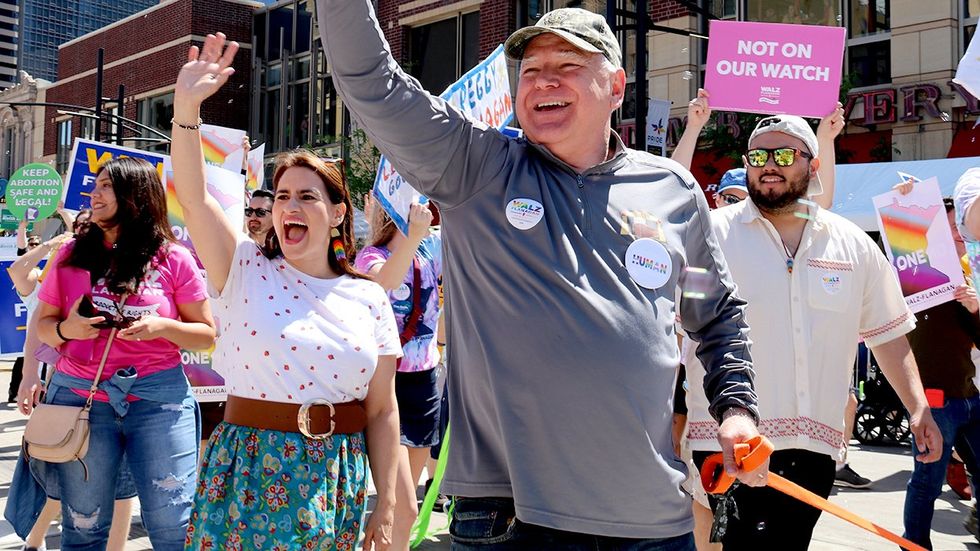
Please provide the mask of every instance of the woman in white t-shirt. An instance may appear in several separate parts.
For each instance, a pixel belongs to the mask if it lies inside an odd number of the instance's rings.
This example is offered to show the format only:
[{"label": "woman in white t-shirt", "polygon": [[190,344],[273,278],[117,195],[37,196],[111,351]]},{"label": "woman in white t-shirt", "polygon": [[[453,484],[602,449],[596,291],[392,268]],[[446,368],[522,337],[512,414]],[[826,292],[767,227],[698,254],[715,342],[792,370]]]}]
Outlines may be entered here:
[{"label": "woman in white t-shirt", "polygon": [[366,543],[387,550],[391,539],[399,427],[394,391],[395,362],[401,351],[392,309],[382,288],[355,272],[348,257],[353,258],[352,206],[341,166],[300,150],[279,156],[274,174],[273,232],[265,251],[229,224],[216,200],[207,194],[199,125],[200,104],[219,89],[233,72],[230,65],[238,45],[209,34],[201,50],[193,46],[175,86],[172,156],[175,188],[194,247],[207,272],[221,334],[213,363],[225,378],[229,394],[224,421],[213,432],[203,459],[187,540],[187,549],[313,549],[352,548],[358,542],[366,501],[366,452],[369,456],[379,501],[365,528]]}]

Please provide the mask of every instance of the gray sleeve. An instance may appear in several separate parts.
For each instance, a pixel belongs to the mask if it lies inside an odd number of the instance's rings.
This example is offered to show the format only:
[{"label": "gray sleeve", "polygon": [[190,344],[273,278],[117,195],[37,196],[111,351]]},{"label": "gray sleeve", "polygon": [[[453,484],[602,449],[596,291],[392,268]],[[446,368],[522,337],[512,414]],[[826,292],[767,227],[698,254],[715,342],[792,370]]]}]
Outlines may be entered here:
[{"label": "gray sleeve", "polygon": [[412,186],[446,207],[461,203],[477,192],[504,168],[508,139],[495,130],[466,117],[441,99],[425,91],[417,81],[402,70],[391,55],[372,8],[367,0],[317,0],[317,21],[335,87],[357,123],[398,171]]},{"label": "gray sleeve", "polygon": [[[720,423],[723,412],[733,406],[745,408],[758,420],[759,416],[745,312],[745,302],[735,294],[735,288],[725,260],[710,224],[709,208],[700,187],[695,184],[692,192],[698,207],[689,223],[685,238],[687,267],[705,269],[706,273],[698,279],[696,298],[682,296],[680,307],[682,326],[697,344],[696,354],[705,370],[704,391],[710,403],[709,412]],[[681,280],[682,290],[690,281],[690,277]]]}]

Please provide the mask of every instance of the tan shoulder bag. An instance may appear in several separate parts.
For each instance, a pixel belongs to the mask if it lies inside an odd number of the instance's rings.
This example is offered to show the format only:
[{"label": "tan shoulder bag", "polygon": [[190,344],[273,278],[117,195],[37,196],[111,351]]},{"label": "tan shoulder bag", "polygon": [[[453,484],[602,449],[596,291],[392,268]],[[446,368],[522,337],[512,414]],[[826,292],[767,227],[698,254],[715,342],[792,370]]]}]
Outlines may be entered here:
[{"label": "tan shoulder bag", "polygon": [[[112,328],[95,377],[89,391],[89,396],[84,406],[72,406],[48,404],[38,404],[29,418],[23,437],[24,447],[27,455],[38,460],[54,463],[64,463],[76,460],[81,461],[87,453],[89,442],[89,413],[117,330]],[[82,463],[87,480],[87,467]]]}]

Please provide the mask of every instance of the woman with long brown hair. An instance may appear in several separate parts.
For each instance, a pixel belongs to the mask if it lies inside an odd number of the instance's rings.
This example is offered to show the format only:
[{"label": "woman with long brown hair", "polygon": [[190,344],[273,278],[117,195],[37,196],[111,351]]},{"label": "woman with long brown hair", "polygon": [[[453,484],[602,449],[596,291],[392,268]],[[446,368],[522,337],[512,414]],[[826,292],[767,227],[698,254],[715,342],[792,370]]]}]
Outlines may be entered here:
[{"label": "woman with long brown hair", "polygon": [[155,550],[181,549],[190,513],[197,455],[198,409],[180,362],[180,348],[199,349],[211,346],[215,334],[203,280],[189,251],[175,241],[168,221],[164,191],[156,168],[142,159],[120,158],[108,161],[99,168],[91,196],[91,221],[86,230],[63,246],[41,287],[36,321],[40,340],[59,349],[60,357],[46,390],[46,403],[73,406],[85,405],[104,356],[104,367],[91,410],[89,448],[84,460],[48,465],[57,476],[63,519],[62,550],[105,548],[124,453],[140,499],[142,519]]},{"label": "woman with long brown hair", "polygon": [[378,493],[377,505],[364,529],[369,548],[385,549],[390,545],[398,439],[398,416],[394,393],[394,370],[400,347],[391,308],[381,287],[359,275],[352,267],[353,250],[352,206],[341,166],[300,150],[279,156],[274,174],[273,230],[264,250],[229,223],[217,202],[206,193],[204,161],[199,130],[200,103],[215,93],[233,72],[230,65],[238,46],[220,35],[208,35],[202,50],[192,47],[175,85],[175,109],[172,151],[175,187],[195,248],[207,272],[221,327],[214,365],[223,375],[229,393],[224,420],[212,434],[204,457],[186,545],[188,549],[352,549],[359,539],[367,500],[366,471],[368,456]]}]

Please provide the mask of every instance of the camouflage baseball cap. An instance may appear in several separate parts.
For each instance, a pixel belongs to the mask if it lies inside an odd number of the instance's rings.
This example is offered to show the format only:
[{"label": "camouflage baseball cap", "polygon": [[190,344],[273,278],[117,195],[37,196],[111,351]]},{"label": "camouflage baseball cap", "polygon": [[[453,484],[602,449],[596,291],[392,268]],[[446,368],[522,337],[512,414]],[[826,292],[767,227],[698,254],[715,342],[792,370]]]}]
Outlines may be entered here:
[{"label": "camouflage baseball cap", "polygon": [[522,60],[526,47],[532,39],[544,33],[549,33],[559,36],[577,48],[587,52],[603,54],[616,68],[622,67],[622,54],[618,41],[603,16],[580,8],[561,8],[549,12],[542,16],[535,25],[522,28],[513,33],[505,43],[506,54],[513,59]]}]

